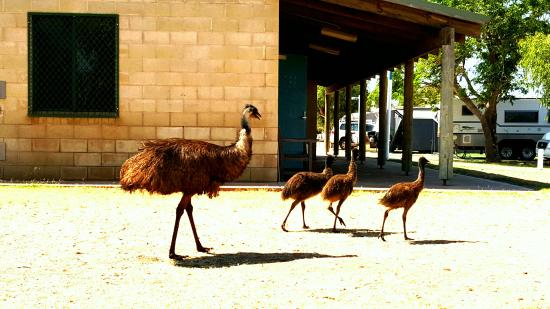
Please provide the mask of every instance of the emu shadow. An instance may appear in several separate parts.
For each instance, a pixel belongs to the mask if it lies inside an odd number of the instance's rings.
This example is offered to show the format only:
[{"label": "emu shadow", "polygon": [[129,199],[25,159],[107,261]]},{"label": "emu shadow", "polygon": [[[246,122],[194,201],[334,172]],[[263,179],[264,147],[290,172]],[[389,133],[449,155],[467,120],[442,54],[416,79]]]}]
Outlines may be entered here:
[{"label": "emu shadow", "polygon": [[237,252],[239,253],[215,254],[207,256],[186,259],[178,261],[174,261],[174,265],[179,267],[196,268],[218,268],[247,265],[275,263],[288,262],[302,259],[325,258],[345,258],[356,257],[356,255],[347,255],[335,256],[316,253],[267,253],[245,252]]},{"label": "emu shadow", "polygon": [[446,244],[463,243],[478,243],[478,241],[474,241],[456,240],[413,240],[409,242],[412,245],[442,245]]},{"label": "emu shadow", "polygon": [[[332,231],[332,228],[328,228],[324,229],[319,229],[303,230],[303,232],[323,233],[346,234],[351,234],[351,237],[370,237],[375,238],[379,236],[380,232],[379,230],[359,229],[347,229],[345,228],[339,229],[335,232]],[[384,235],[389,235],[394,234],[396,233],[390,232],[385,232]]]}]

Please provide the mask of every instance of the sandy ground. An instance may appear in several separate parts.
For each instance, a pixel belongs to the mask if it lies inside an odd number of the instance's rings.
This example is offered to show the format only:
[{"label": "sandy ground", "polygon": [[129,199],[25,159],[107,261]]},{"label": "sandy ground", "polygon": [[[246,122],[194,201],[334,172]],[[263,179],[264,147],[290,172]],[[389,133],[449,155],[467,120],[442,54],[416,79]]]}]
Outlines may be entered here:
[{"label": "sandy ground", "polygon": [[531,307],[550,308],[550,194],[538,192],[424,192],[409,213],[407,224],[409,235],[416,241],[404,241],[402,231],[400,210],[391,212],[386,225],[386,243],[377,238],[384,209],[376,203],[381,193],[354,193],[343,206],[341,215],[348,224],[337,233],[330,233],[333,218],[318,197],[310,201],[305,214],[310,230],[302,230],[299,208],[292,213],[287,226],[290,232],[284,233],[279,227],[290,205],[280,201],[278,192],[222,192],[215,200],[202,197],[194,199],[196,223],[203,245],[214,247],[214,254],[196,253],[187,218],[183,215],[176,252],[190,255],[185,261],[175,263],[168,259],[168,250],[178,195],[166,197],[124,193],[118,189],[0,186],[0,307],[244,307],[423,307],[474,308]]}]

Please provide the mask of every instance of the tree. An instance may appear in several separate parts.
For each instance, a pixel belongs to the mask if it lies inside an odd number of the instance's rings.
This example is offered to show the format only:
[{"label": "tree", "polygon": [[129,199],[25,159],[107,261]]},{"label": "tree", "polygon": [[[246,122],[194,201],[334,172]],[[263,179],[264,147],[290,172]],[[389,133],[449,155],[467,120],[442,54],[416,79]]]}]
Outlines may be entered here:
[{"label": "tree", "polygon": [[541,95],[541,102],[549,107],[550,103],[550,35],[546,35],[542,33],[537,33],[534,35],[526,38],[520,41],[520,49],[522,56],[520,63],[526,74],[525,81],[528,87],[537,90],[535,91]]},{"label": "tree", "polygon": [[[467,38],[464,43],[456,44],[455,52],[456,56],[456,63],[454,89],[456,95],[480,121],[484,133],[486,158],[486,162],[495,162],[500,160],[497,152],[496,135],[496,119],[497,103],[512,99],[512,93],[516,91],[525,92],[525,87],[518,75],[518,65],[521,59],[519,41],[538,31],[548,34],[550,27],[546,20],[550,7],[550,2],[546,0],[431,0],[434,2],[482,14],[490,17],[490,21],[482,27],[481,38]],[[436,72],[432,72],[431,82],[439,82],[432,76],[441,76]],[[477,64],[470,69],[467,64],[473,61]]]},{"label": "tree", "polygon": [[[426,59],[421,59],[415,63],[415,69],[413,81],[413,106],[436,106],[440,100],[440,90],[439,85],[428,78],[436,66],[434,61],[424,60]],[[398,101],[399,105],[403,107],[404,101],[404,68],[397,68],[393,71],[392,78],[392,99]]]},{"label": "tree", "polygon": [[[319,133],[324,131],[324,125],[326,117],[325,112],[325,100],[326,88],[318,85],[317,90],[317,132]],[[345,88],[341,88],[339,96],[339,113],[338,118],[344,117],[345,113]],[[358,97],[360,92],[359,85],[352,85],[352,97]],[[351,99],[351,107],[352,113],[358,110],[358,101]],[[333,110],[333,104],[332,99],[329,103],[329,110]],[[367,102],[367,109],[371,106],[369,102]],[[331,118],[332,114],[328,117]]]}]

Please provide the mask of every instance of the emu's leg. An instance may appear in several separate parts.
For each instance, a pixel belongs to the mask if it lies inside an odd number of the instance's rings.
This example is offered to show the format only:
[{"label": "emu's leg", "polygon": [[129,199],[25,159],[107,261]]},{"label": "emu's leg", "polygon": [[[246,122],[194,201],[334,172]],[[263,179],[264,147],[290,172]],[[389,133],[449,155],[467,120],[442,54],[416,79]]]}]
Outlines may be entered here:
[{"label": "emu's leg", "polygon": [[302,212],[303,224],[303,228],[305,229],[309,229],[309,226],[306,225],[305,220],[305,203],[303,200],[301,203]]},{"label": "emu's leg", "polygon": [[411,238],[410,239],[407,235],[406,228],[406,219],[407,213],[409,209],[410,208],[405,208],[403,214],[402,218],[403,222],[403,224],[404,236],[405,240],[415,240]]},{"label": "emu's leg", "polygon": [[338,218],[339,211],[340,213],[341,206],[346,199],[345,197],[344,199],[340,200],[337,206],[336,212],[335,215],[333,227],[332,231],[334,232],[338,231],[336,229],[336,222],[339,217]]},{"label": "emu's leg", "polygon": [[171,244],[169,251],[169,258],[172,259],[180,260],[184,258],[186,256],[183,256],[175,254],[175,247],[177,236],[179,225],[180,219],[189,202],[190,202],[190,198],[189,198],[184,195],[180,201],[176,210],[176,216],[174,228],[172,237]]},{"label": "emu's leg", "polygon": [[285,226],[286,226],[286,222],[291,212],[300,201],[299,200],[295,200],[291,205],[291,206],[288,213],[283,222],[281,226],[282,230],[286,232],[288,232]]},{"label": "emu's leg", "polygon": [[392,209],[390,208],[388,208],[384,213],[383,222],[380,233],[378,237],[379,238],[381,238],[384,242],[385,240],[383,235],[384,231],[384,225],[387,218],[390,210]]},{"label": "emu's leg", "polygon": [[337,216],[332,207],[333,206],[329,206],[328,209],[339,221],[340,224],[344,226],[346,226],[346,225],[343,219],[342,218]]},{"label": "emu's leg", "polygon": [[187,214],[190,222],[194,238],[196,245],[197,251],[207,253],[212,249],[203,247],[199,240],[194,222],[192,212],[193,212],[193,208],[190,199],[186,209],[187,210]]}]

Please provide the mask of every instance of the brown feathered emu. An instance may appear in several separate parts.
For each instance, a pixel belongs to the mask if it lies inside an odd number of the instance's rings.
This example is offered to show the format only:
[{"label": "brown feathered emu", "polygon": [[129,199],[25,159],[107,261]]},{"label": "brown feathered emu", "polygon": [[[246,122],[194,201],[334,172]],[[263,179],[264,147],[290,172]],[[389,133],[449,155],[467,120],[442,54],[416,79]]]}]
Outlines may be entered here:
[{"label": "brown feathered emu", "polygon": [[384,225],[390,211],[399,208],[404,208],[402,217],[404,236],[405,240],[413,240],[407,236],[406,227],[406,217],[409,210],[415,203],[424,186],[425,172],[424,172],[426,164],[430,162],[424,157],[420,157],[418,161],[419,173],[417,179],[413,182],[403,182],[392,185],[378,203],[388,208],[384,213],[382,227],[378,237],[385,241],[384,236]]},{"label": "brown feathered emu", "polygon": [[[329,201],[329,211],[333,213],[335,217],[332,231],[336,233],[336,223],[337,218],[341,224],[345,226],[344,221],[338,216],[343,203],[352,192],[357,179],[357,170],[356,161],[358,157],[358,148],[352,148],[352,156],[349,165],[347,174],[337,174],[330,178],[322,189],[321,196],[323,200]],[[335,213],[332,207],[334,201],[339,201]]]},{"label": "brown feathered emu", "polygon": [[193,207],[190,199],[196,194],[207,194],[210,198],[217,196],[221,185],[226,182],[234,180],[240,176],[247,166],[252,156],[252,139],[249,118],[261,119],[261,115],[255,106],[248,104],[244,108],[241,122],[242,128],[237,141],[229,146],[221,146],[201,141],[181,139],[170,139],[146,141],[138,153],[124,162],[120,172],[120,181],[122,189],[131,192],[135,190],[145,190],[151,193],[157,193],[165,195],[180,192],[184,194],[177,207],[175,222],[169,253],[170,259],[182,259],[183,257],[175,253],[175,247],[180,218],[186,210],[198,252],[209,252],[210,248],[203,247],[199,240],[193,218]]},{"label": "brown feathered emu", "polygon": [[333,176],[332,165],[334,161],[334,157],[330,155],[327,155],[324,169],[321,173],[311,172],[300,172],[295,174],[286,182],[281,194],[282,200],[294,199],[286,216],[281,226],[283,231],[287,232],[286,225],[287,219],[294,208],[301,202],[303,225],[303,229],[309,229],[305,222],[305,200],[315,196],[320,193],[323,187],[329,179]]}]

